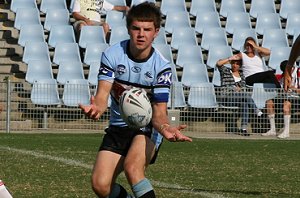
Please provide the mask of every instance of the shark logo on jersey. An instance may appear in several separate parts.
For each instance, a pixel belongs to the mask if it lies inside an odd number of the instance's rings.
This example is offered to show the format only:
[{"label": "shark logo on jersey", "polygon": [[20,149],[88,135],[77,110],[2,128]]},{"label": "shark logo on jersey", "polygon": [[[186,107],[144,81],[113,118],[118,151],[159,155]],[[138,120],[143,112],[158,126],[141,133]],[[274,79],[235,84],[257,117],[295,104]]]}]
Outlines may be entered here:
[{"label": "shark logo on jersey", "polygon": [[136,73],[140,73],[141,72],[141,68],[137,66],[134,66],[131,68],[132,72]]},{"label": "shark logo on jersey", "polygon": [[127,72],[126,69],[127,68],[123,65],[118,65],[116,69],[116,73],[117,71],[118,75],[121,75]]},{"label": "shark logo on jersey", "polygon": [[158,78],[157,84],[162,85],[171,85],[171,81],[172,73],[171,71],[165,71],[165,72],[161,74]]},{"label": "shark logo on jersey", "polygon": [[154,78],[151,72],[149,71],[144,74],[146,81],[152,81],[153,77]]},{"label": "shark logo on jersey", "polygon": [[105,67],[103,67],[101,66],[99,70],[99,74],[97,75],[102,75],[106,76],[111,77],[113,76],[113,72],[112,71]]}]

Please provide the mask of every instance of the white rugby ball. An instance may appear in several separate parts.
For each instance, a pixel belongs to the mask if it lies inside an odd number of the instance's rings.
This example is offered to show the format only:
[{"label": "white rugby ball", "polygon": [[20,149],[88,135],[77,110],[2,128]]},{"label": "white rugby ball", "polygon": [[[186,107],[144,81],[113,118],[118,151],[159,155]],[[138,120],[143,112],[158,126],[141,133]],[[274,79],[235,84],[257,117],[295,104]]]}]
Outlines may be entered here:
[{"label": "white rugby ball", "polygon": [[129,90],[127,90],[123,92],[119,100],[120,108],[120,112],[123,119],[129,127],[134,128],[141,128],[147,126],[151,120],[152,116],[152,107],[149,99],[145,90],[140,88],[132,88]]}]

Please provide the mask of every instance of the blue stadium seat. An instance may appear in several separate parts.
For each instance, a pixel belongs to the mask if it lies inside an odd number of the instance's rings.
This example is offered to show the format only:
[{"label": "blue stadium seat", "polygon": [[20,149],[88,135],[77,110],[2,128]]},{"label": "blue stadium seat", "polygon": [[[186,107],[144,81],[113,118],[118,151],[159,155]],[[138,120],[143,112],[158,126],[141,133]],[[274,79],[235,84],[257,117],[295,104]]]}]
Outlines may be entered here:
[{"label": "blue stadium seat", "polygon": [[110,40],[109,41],[109,45],[112,45],[123,40],[126,40],[130,38],[128,34],[128,31],[126,27],[122,26],[118,27],[116,27],[111,30]]},{"label": "blue stadium seat", "polygon": [[30,98],[32,103],[36,105],[58,105],[60,104],[60,100],[59,96],[57,83],[55,79],[38,79],[40,80],[35,80],[32,87],[31,92]]},{"label": "blue stadium seat", "polygon": [[203,32],[201,44],[201,47],[206,50],[209,50],[210,45],[221,46],[228,46],[228,42],[225,29],[221,28],[205,28]]},{"label": "blue stadium seat", "polygon": [[30,60],[28,63],[26,72],[25,79],[28,83],[33,84],[36,80],[45,79],[53,79],[53,76],[51,62],[46,60]]},{"label": "blue stadium seat", "polygon": [[234,34],[233,33],[235,29],[248,28],[252,28],[251,23],[250,17],[248,13],[244,12],[230,12],[232,13],[228,13],[225,28],[226,32],[230,34]]},{"label": "blue stadium seat", "polygon": [[116,27],[123,26],[127,27],[126,26],[126,16],[125,12],[115,11],[117,10],[110,10],[112,11],[107,11],[106,14],[106,22],[109,26],[111,30],[112,29]]},{"label": "blue stadium seat", "polygon": [[54,9],[66,9],[67,11],[66,0],[41,0],[40,6],[40,10],[42,13],[46,13],[49,11],[47,10]]},{"label": "blue stadium seat", "polygon": [[104,33],[103,26],[83,26],[81,30],[81,31],[78,43],[81,48],[86,48],[88,43],[106,43],[105,35]]},{"label": "blue stadium seat", "polygon": [[36,0],[11,0],[10,9],[12,11],[15,13],[16,13],[18,8],[33,8],[38,9],[37,6]]},{"label": "blue stadium seat", "polygon": [[164,27],[160,27],[160,30],[158,34],[155,39],[154,38],[153,44],[167,44],[167,38],[166,34],[165,29]]},{"label": "blue stadium seat", "polygon": [[54,48],[56,47],[58,43],[76,43],[75,35],[74,31],[73,26],[69,25],[54,25],[51,30],[48,38],[48,42],[49,46]]},{"label": "blue stadium seat", "polygon": [[173,82],[172,85],[167,106],[170,108],[182,108],[186,107],[186,103],[185,98],[183,86],[181,82]]},{"label": "blue stadium seat", "polygon": [[41,23],[39,10],[36,8],[18,8],[17,10],[15,19],[14,24],[14,28],[20,30],[22,25],[29,25],[38,24],[40,25]]},{"label": "blue stadium seat", "polygon": [[161,4],[160,9],[162,14],[166,16],[167,14],[167,12],[174,11],[172,12],[176,11],[175,12],[187,11],[186,4],[185,5],[185,0],[175,0],[177,1],[171,0],[161,0]]},{"label": "blue stadium seat", "polygon": [[49,9],[47,12],[45,19],[44,26],[45,30],[51,31],[51,27],[55,25],[69,25],[70,23],[70,18],[69,13],[67,9]]},{"label": "blue stadium seat", "polygon": [[279,13],[280,15],[283,19],[287,19],[289,14],[296,13],[294,14],[299,13],[300,13],[300,5],[298,0],[281,0]]},{"label": "blue stadium seat", "polygon": [[262,41],[262,47],[268,48],[269,49],[273,47],[287,47],[289,46],[287,36],[284,29],[266,29],[264,32],[263,38]]},{"label": "blue stadium seat", "polygon": [[202,1],[196,0],[192,0],[191,2],[190,13],[191,15],[196,16],[197,16],[197,12],[201,13],[210,12],[217,12],[215,1],[216,0],[200,0]]},{"label": "blue stadium seat", "polygon": [[271,53],[268,62],[268,66],[272,68],[272,69],[276,69],[279,66],[281,62],[288,59],[289,58],[290,50],[291,52],[291,47],[273,47],[269,50],[271,50]]},{"label": "blue stadium seat", "polygon": [[91,85],[97,86],[98,84],[98,75],[100,66],[100,62],[91,62],[89,67],[88,80],[88,81],[90,84]]},{"label": "blue stadium seat", "polygon": [[56,46],[54,53],[53,59],[53,63],[60,65],[60,62],[63,61],[77,61],[81,62],[81,58],[79,50],[79,47],[77,43],[58,43]]},{"label": "blue stadium seat", "polygon": [[26,42],[24,49],[24,51],[22,61],[28,64],[30,60],[43,60],[51,62],[50,57],[48,46],[49,45],[45,42]]},{"label": "blue stadium seat", "polygon": [[206,65],[201,63],[188,63],[184,65],[182,75],[181,81],[184,86],[188,86],[188,87],[195,83],[208,83],[209,81],[208,73]]},{"label": "blue stadium seat", "polygon": [[89,43],[86,48],[84,56],[84,63],[88,65],[89,65],[93,62],[100,62],[101,60],[102,53],[109,45],[105,43]]},{"label": "blue stadium seat", "polygon": [[221,85],[221,78],[220,73],[217,67],[215,67],[212,78],[212,84],[216,87],[220,87]]},{"label": "blue stadium seat", "polygon": [[245,40],[247,37],[251,37],[255,39],[257,44],[258,42],[257,35],[255,31],[255,29],[247,28],[236,28],[233,33],[231,46],[233,50],[240,51],[243,47]]},{"label": "blue stadium seat", "polygon": [[245,2],[244,0],[223,0],[221,1],[220,10],[220,15],[226,18],[229,12],[230,13],[246,13],[246,9]]},{"label": "blue stadium seat", "polygon": [[172,48],[177,49],[178,49],[181,44],[188,44],[192,46],[193,45],[198,45],[195,29],[191,27],[189,28],[181,28],[179,27],[174,30],[171,38],[171,42],[170,44]]},{"label": "blue stadium seat", "polygon": [[57,78],[57,82],[64,85],[68,80],[73,79],[84,79],[84,75],[83,66],[81,62],[79,61],[61,61],[59,66],[58,69]]},{"label": "blue stadium seat", "polygon": [[114,5],[126,6],[126,0],[106,0],[109,2]]},{"label": "blue stadium seat", "polygon": [[218,106],[218,102],[217,104],[214,86],[212,83],[196,83],[191,85],[188,97],[188,104],[190,107],[197,108],[217,108]]},{"label": "blue stadium seat", "polygon": [[262,35],[264,34],[264,30],[269,29],[280,29],[282,28],[279,14],[277,13],[260,13],[257,15],[256,28],[255,26],[256,33]]},{"label": "blue stadium seat", "polygon": [[163,56],[165,58],[172,64],[174,64],[174,62],[172,52],[171,46],[167,44],[153,44],[153,48],[154,46]]},{"label": "blue stadium seat", "polygon": [[190,18],[189,17],[189,13],[186,11],[180,11],[182,12],[176,11],[169,11],[166,16],[165,27],[165,31],[169,33],[173,33],[173,29],[175,28],[175,29],[179,27],[182,28],[187,27],[185,28],[190,28],[191,26]]},{"label": "blue stadium seat", "polygon": [[21,27],[19,36],[18,40],[18,44],[23,47],[24,47],[26,42],[30,41],[35,42],[45,42],[44,30],[42,25],[40,24],[34,24],[32,25],[24,25]]},{"label": "blue stadium seat", "polygon": [[210,45],[208,52],[207,62],[207,66],[209,66],[211,68],[215,68],[218,60],[221,59],[232,56],[233,54],[232,50],[230,46],[226,46]]},{"label": "blue stadium seat", "polygon": [[276,13],[275,2],[274,0],[251,0],[251,5],[249,13],[251,17],[256,18],[257,18],[259,13]]},{"label": "blue stadium seat", "polygon": [[285,29],[287,34],[293,36],[294,36],[295,32],[295,30],[299,29],[300,27],[300,12],[298,13],[294,13],[288,14],[287,21],[286,20],[286,25]]},{"label": "blue stadium seat", "polygon": [[274,99],[277,95],[276,87],[274,84],[266,83],[255,83],[254,82],[253,87],[252,97],[257,107],[257,108],[262,109],[265,107],[266,101],[270,99]]},{"label": "blue stadium seat", "polygon": [[201,47],[197,45],[181,44],[180,46],[179,44],[176,61],[176,66],[181,67],[185,67],[183,66],[189,63],[196,63],[200,64],[204,63],[203,60],[203,56]]},{"label": "blue stadium seat", "polygon": [[155,4],[156,2],[156,0],[131,0],[131,6],[140,4],[141,3],[146,2],[150,2]]},{"label": "blue stadium seat", "polygon": [[72,107],[78,107],[79,104],[88,105],[90,104],[90,97],[91,97],[89,85],[88,81],[84,79],[73,79],[66,81],[66,84],[64,85],[63,96],[62,98],[63,102],[64,105]]},{"label": "blue stadium seat", "polygon": [[195,27],[195,31],[201,34],[203,33],[204,28],[221,28],[221,24],[219,14],[218,12],[212,12],[198,11],[196,15]]}]

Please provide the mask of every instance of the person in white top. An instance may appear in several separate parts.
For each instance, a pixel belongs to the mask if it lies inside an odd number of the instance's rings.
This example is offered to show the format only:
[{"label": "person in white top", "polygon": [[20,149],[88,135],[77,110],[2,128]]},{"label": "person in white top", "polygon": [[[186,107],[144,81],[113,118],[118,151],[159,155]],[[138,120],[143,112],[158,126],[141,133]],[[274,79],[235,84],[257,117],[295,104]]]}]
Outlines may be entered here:
[{"label": "person in white top", "polygon": [[114,5],[105,0],[76,0],[73,7],[72,14],[73,16],[76,21],[74,24],[74,29],[75,29],[77,33],[79,33],[82,27],[88,25],[92,26],[96,26],[98,25],[103,26],[104,32],[106,36],[110,28],[108,23],[101,21],[101,12],[105,11],[114,10],[127,12],[130,8],[128,6]]},{"label": "person in white top", "polygon": [[[254,83],[270,83],[275,84],[276,88],[281,88],[281,86],[272,70],[268,70],[264,64],[262,57],[270,55],[270,50],[266,48],[257,45],[255,39],[252,37],[247,37],[245,40],[244,47],[245,51],[235,55],[234,59],[242,59],[243,62],[242,69],[246,78],[246,84],[249,86],[253,86]],[[263,136],[276,135],[275,118],[275,108],[274,101],[271,99],[266,101],[267,112],[270,124],[270,130],[262,134]]]}]

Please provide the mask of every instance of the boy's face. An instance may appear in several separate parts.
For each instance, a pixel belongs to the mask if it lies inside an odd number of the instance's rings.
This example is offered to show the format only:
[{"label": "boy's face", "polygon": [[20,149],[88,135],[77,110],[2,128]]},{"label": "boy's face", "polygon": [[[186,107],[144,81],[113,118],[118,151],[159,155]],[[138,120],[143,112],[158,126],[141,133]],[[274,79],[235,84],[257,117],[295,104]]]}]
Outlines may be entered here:
[{"label": "boy's face", "polygon": [[240,68],[240,62],[238,61],[231,61],[231,67],[232,71],[238,71]]},{"label": "boy's face", "polygon": [[133,45],[133,47],[139,50],[143,51],[143,50],[151,48],[152,45],[151,45],[154,39],[157,35],[159,31],[159,29],[154,27],[154,22],[150,22],[138,21],[134,20],[136,21],[133,21],[130,27],[128,28],[128,32],[130,36],[131,41]]}]

